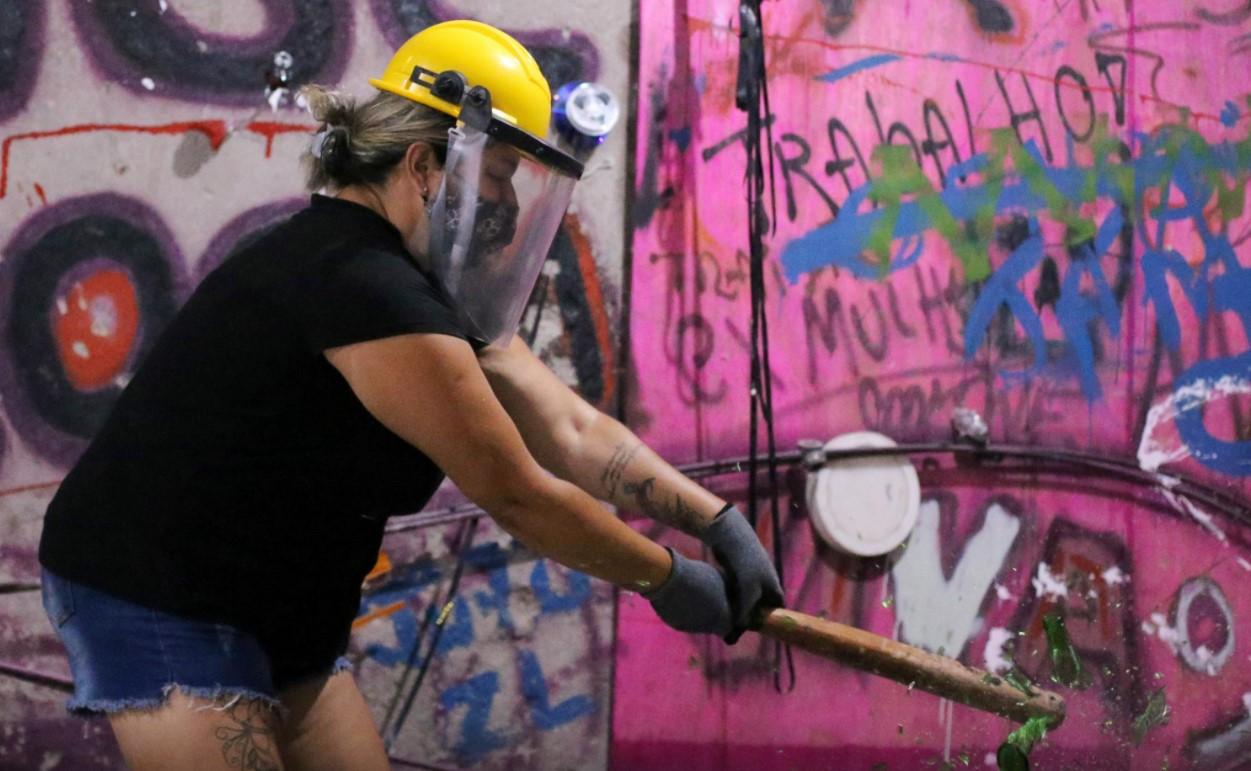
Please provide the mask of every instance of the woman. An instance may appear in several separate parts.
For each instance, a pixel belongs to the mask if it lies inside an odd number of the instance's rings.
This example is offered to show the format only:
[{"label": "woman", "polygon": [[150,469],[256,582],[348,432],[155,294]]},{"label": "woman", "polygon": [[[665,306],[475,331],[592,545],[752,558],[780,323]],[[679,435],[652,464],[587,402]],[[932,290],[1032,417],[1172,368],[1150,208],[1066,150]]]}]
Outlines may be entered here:
[{"label": "woman", "polygon": [[[372,100],[361,106],[321,87],[305,91],[311,111],[322,124],[309,159],[311,188],[334,188],[336,197],[314,195],[310,206],[233,255],[198,287],[122,394],[109,419],[50,503],[41,544],[45,607],[68,652],[76,686],[71,710],[107,713],[126,760],[134,768],[386,769],[389,765],[369,712],[342,659],[362,582],[377,555],[386,516],[422,508],[446,474],[507,531],[537,553],[647,596],[661,619],[677,629],[737,639],[758,607],[782,603],[777,577],[755,534],[738,511],[677,473],[621,425],[575,396],[512,334],[581,167],[542,139],[550,118],[551,94],[530,53],[505,33],[476,22],[447,22],[416,34],[393,58]],[[620,522],[593,498],[640,511],[703,539],[724,570],[665,549]]]}]

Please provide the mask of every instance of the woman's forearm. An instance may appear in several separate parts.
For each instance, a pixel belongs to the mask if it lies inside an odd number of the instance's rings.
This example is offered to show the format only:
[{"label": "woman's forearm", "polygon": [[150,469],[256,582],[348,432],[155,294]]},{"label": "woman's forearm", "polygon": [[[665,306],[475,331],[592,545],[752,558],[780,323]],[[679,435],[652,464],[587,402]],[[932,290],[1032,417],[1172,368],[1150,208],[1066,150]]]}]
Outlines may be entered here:
[{"label": "woman's forearm", "polygon": [[602,414],[582,431],[576,442],[567,447],[561,462],[562,476],[585,491],[620,508],[635,511],[697,537],[725,505],[725,501],[684,476],[643,443],[629,429],[611,417]]},{"label": "woman's forearm", "polygon": [[629,527],[587,494],[574,485],[548,476],[540,489],[507,510],[490,512],[500,525],[529,548],[565,565],[620,586],[642,592],[660,586],[669,575],[672,561],[665,549]]}]

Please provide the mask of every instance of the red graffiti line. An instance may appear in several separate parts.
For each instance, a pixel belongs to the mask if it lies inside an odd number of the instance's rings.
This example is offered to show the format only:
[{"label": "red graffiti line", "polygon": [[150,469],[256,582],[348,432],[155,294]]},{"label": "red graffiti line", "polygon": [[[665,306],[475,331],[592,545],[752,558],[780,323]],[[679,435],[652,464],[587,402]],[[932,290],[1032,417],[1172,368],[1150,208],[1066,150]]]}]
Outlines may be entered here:
[{"label": "red graffiti line", "polygon": [[15,142],[23,140],[34,140],[96,132],[118,132],[152,134],[182,134],[191,131],[200,131],[207,136],[213,149],[218,149],[227,136],[227,128],[224,120],[204,120],[148,126],[121,124],[85,124],[44,131],[27,132],[7,137],[0,148],[0,200],[7,195],[8,172],[11,148]]},{"label": "red graffiti line", "polygon": [[47,204],[47,199],[46,194],[42,186],[38,183],[34,183],[33,187],[42,204],[46,206]]},{"label": "red graffiti line", "polygon": [[616,395],[617,375],[615,360],[615,350],[612,342],[611,327],[607,314],[605,301],[590,243],[575,216],[569,214],[565,219],[566,229],[578,258],[579,266],[597,344],[602,356],[602,373],[604,386],[601,400],[604,405],[612,404]]},{"label": "red graffiti line", "polygon": [[4,489],[0,489],[0,497],[5,497],[13,495],[56,487],[62,483],[60,479],[55,481],[45,482],[30,484]]},{"label": "red graffiti line", "polygon": [[[833,43],[823,40],[797,36],[791,37],[765,33],[766,40],[813,45],[833,51],[849,51],[891,54],[903,58],[919,60],[933,60],[933,54],[867,44],[849,44]],[[956,62],[987,70],[1015,74],[1070,89],[1082,89],[1080,85],[1042,73],[1013,66],[1007,66],[961,56]],[[1145,94],[1136,94],[1141,103],[1152,103],[1174,108],[1185,109],[1190,119],[1196,122],[1203,120],[1220,123],[1220,115],[1193,110],[1156,96]],[[702,18],[689,17],[691,30],[710,34],[713,33],[730,32],[737,34],[737,28]],[[1091,82],[1085,86],[1092,92],[1112,94],[1114,89]]]},{"label": "red graffiti line", "polygon": [[266,143],[265,158],[271,158],[274,138],[280,134],[297,133],[310,134],[317,129],[315,125],[309,125],[261,121],[255,121],[248,124],[247,130],[266,137]]},{"label": "red graffiti line", "polygon": [[[225,120],[214,119],[151,125],[114,124],[95,123],[70,126],[50,130],[21,133],[6,137],[0,147],[0,200],[7,196],[8,178],[11,150],[14,143],[24,140],[38,140],[94,132],[116,132],[155,135],[179,135],[194,131],[200,132],[208,138],[211,148],[215,151],[219,150],[231,131]],[[280,134],[297,133],[310,133],[316,128],[312,125],[266,121],[255,121],[245,125],[244,130],[266,137],[265,158],[271,157],[274,138]]]}]

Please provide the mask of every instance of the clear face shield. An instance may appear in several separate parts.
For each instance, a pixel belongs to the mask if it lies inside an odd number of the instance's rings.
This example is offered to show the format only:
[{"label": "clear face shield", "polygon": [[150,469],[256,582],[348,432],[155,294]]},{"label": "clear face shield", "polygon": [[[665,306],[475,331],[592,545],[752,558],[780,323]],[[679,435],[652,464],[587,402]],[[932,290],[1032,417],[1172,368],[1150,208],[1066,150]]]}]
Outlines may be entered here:
[{"label": "clear face shield", "polygon": [[430,266],[459,311],[470,335],[490,344],[507,345],[515,331],[569,203],[581,167],[578,162],[531,135],[493,119],[485,131],[464,121],[451,131],[441,187],[430,210]]}]

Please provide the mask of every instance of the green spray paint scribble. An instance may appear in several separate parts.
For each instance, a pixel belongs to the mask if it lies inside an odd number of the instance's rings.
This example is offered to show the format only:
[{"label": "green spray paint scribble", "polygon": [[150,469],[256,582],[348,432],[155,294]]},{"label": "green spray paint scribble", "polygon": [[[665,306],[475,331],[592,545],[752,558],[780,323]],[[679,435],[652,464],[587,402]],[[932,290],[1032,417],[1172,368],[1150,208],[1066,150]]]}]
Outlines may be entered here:
[{"label": "green spray paint scribble", "polygon": [[916,205],[925,213],[931,224],[947,242],[963,266],[968,281],[982,281],[990,275],[989,245],[993,230],[995,207],[1003,181],[1002,174],[988,179],[987,186],[989,202],[979,210],[968,227],[954,217],[917,162],[909,147],[879,144],[871,156],[881,166],[881,174],[871,184],[869,195],[870,200],[883,206],[882,216],[873,226],[867,238],[867,249],[873,253],[880,267],[882,278],[888,273],[896,223],[904,195],[914,195]]},{"label": "green spray paint scribble", "polygon": [[1027,771],[1029,767],[1028,756],[1034,746],[1044,738],[1053,721],[1047,716],[1032,717],[1010,734],[997,750],[996,759],[1000,771]]},{"label": "green spray paint scribble", "polygon": [[1143,713],[1134,719],[1131,726],[1135,745],[1141,744],[1147,733],[1156,728],[1167,723],[1172,710],[1166,703],[1164,688],[1160,688],[1153,692]]},{"label": "green spray paint scribble", "polygon": [[[1027,149],[1009,127],[992,131],[984,165],[978,172],[985,199],[969,219],[957,220],[907,145],[878,145],[871,156],[880,171],[869,183],[868,198],[882,210],[866,237],[864,258],[877,265],[882,279],[889,273],[896,228],[906,197],[919,209],[961,263],[968,283],[984,281],[991,273],[990,251],[995,235],[995,219],[1004,186],[1010,179],[1019,179],[1043,201],[1050,218],[1066,226],[1066,245],[1075,247],[1093,240],[1097,227],[1094,218],[1083,214],[1083,207],[1097,201],[1103,188],[1134,220],[1141,214],[1157,218],[1165,215],[1171,186],[1180,166],[1200,169],[1211,191],[1213,212],[1219,212],[1222,224],[1238,220],[1245,213],[1251,154],[1251,134],[1231,146],[1235,156],[1234,173],[1220,160],[1209,141],[1184,122],[1162,126],[1153,133],[1161,139],[1150,150],[1162,163],[1138,163],[1131,156],[1131,148],[1109,128],[1107,116],[1099,116],[1088,144],[1093,156],[1093,166],[1078,170],[1080,183],[1072,195],[1058,188],[1049,174],[1049,167]],[[1160,204],[1147,213],[1140,209],[1145,190],[1156,188]]]},{"label": "green spray paint scribble", "polygon": [[[1096,225],[1093,219],[1078,214],[1078,206],[1082,203],[1095,201],[1097,189],[1097,179],[1092,168],[1082,175],[1082,182],[1077,202],[1072,201],[1052,183],[1043,167],[1034,156],[1030,154],[1011,130],[1001,129],[992,133],[992,144],[998,146],[996,153],[991,156],[1001,158],[1006,155],[1012,159],[1016,174],[1022,178],[1030,189],[1044,200],[1051,217],[1067,227],[1067,245],[1073,246],[1092,240],[1096,233]],[[1002,173],[1002,165],[998,170]]]},{"label": "green spray paint scribble", "polygon": [[1055,614],[1049,614],[1043,617],[1043,625],[1047,639],[1052,668],[1051,680],[1067,687],[1084,688],[1090,686],[1090,679],[1070,638],[1062,616]]}]

